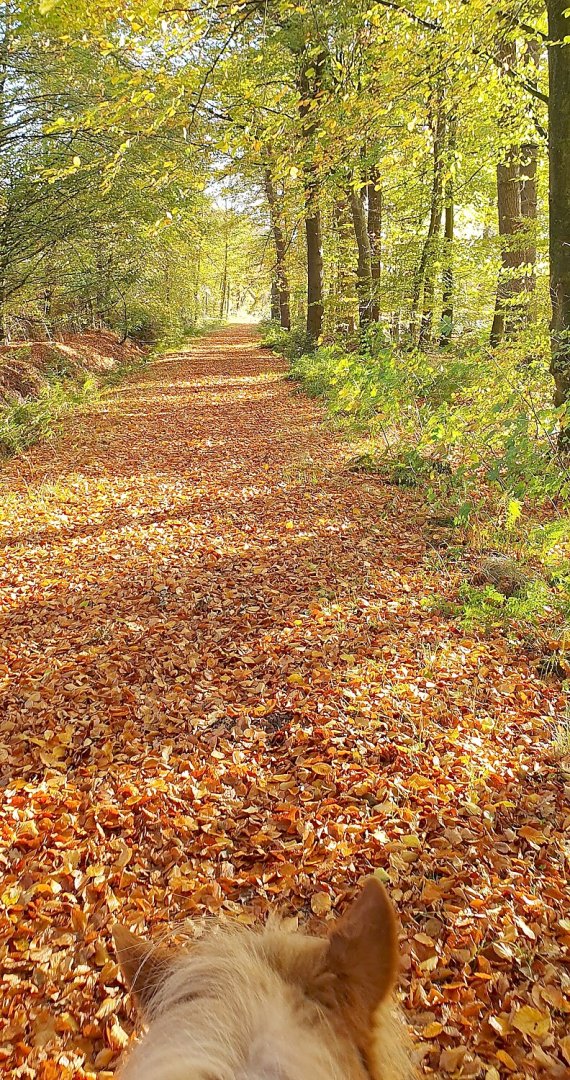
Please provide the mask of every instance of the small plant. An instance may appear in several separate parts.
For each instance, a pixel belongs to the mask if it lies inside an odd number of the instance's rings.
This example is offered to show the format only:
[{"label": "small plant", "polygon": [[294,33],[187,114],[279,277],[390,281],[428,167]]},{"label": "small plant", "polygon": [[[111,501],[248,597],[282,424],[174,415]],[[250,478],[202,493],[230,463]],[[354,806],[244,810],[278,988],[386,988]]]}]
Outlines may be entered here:
[{"label": "small plant", "polygon": [[91,377],[86,377],[81,384],[56,381],[43,386],[37,399],[14,402],[6,407],[0,415],[0,455],[11,456],[21,452],[34,443],[50,436],[57,421],[67,412],[85,401],[93,398],[97,389],[96,381]]},{"label": "small plant", "polygon": [[290,483],[304,485],[311,485],[319,483],[322,479],[322,469],[314,460],[310,454],[305,454],[296,462],[283,468],[283,476],[286,481]]},{"label": "small plant", "polygon": [[438,594],[434,594],[429,596],[425,596],[420,599],[420,607],[427,612],[432,612],[435,614],[440,614],[446,617],[453,617],[457,615],[460,609],[457,603],[444,596]]},{"label": "small plant", "polygon": [[[273,349],[284,356],[292,362],[297,360],[305,354],[310,353],[310,341],[305,331],[299,329],[285,330],[275,323],[269,322],[262,327],[262,345]],[[298,377],[293,370],[290,376],[294,378]]]},{"label": "small plant", "polygon": [[555,599],[544,582],[536,581],[529,583],[524,595],[507,597],[490,583],[480,587],[464,584],[458,589],[463,608],[462,622],[466,629],[480,628],[489,631],[496,629],[503,629],[513,623],[524,625],[534,625],[548,616],[552,618],[556,610]]},{"label": "small plant", "polygon": [[414,448],[402,451],[391,464],[391,474],[392,482],[400,486],[409,487],[414,487],[430,476],[431,470],[429,462]]},{"label": "small plant", "polygon": [[382,458],[377,455],[374,451],[366,451],[357,455],[349,461],[347,467],[350,472],[376,474],[385,472],[385,467],[383,467]]},{"label": "small plant", "polygon": [[555,758],[565,760],[570,760],[570,709],[567,707],[564,712],[552,726],[551,747],[552,753]]},{"label": "small plant", "polygon": [[0,411],[0,456],[9,457],[21,453],[30,446],[52,436],[58,422],[65,414],[82,405],[95,399],[103,387],[109,387],[119,382],[131,371],[146,364],[150,357],[142,356],[134,360],[121,363],[103,377],[97,378],[91,375],[84,376],[79,380],[65,376],[68,369],[65,360],[60,368],[52,370],[47,382],[40,389],[37,398],[12,401]]}]

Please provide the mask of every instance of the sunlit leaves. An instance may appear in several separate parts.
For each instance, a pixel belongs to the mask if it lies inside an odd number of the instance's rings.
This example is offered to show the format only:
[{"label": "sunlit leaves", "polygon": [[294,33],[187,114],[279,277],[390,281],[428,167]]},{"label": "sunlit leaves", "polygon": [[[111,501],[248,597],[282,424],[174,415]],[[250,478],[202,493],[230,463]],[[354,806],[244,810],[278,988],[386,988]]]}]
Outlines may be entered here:
[{"label": "sunlit leaves", "polygon": [[95,1071],[113,1070],[132,1030],[107,929],[119,917],[161,939],[181,919],[222,912],[248,925],[275,906],[320,928],[342,909],[361,876],[373,872],[388,886],[402,920],[402,1000],[422,1064],[440,1076],[565,1078],[570,1056],[567,1027],[570,1005],[564,963],[570,937],[563,838],[570,824],[567,778],[548,756],[549,718],[560,705],[560,693],[537,677],[533,659],[524,649],[511,650],[503,635],[466,634],[454,620],[421,603],[423,596],[449,597],[454,581],[427,560],[424,497],[347,470],[347,444],[324,427],[320,410],[280,376],[282,364],[253,347],[245,332],[222,332],[209,343],[152,365],[94,407],[56,442],[5,468],[0,481],[3,500],[3,633],[0,641],[2,833],[8,855],[0,898],[4,911],[3,1016],[9,1026],[5,1070],[32,1069],[43,1078],[82,1080]]}]

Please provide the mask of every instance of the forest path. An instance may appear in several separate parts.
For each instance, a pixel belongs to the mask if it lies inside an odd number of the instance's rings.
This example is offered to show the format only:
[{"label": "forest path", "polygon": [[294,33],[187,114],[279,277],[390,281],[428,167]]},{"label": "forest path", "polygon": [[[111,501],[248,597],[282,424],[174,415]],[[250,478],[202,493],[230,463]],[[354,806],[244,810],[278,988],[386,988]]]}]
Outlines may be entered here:
[{"label": "forest path", "polygon": [[[107,929],[116,918],[161,932],[172,919],[224,909],[247,921],[276,901],[312,917],[338,909],[361,875],[379,868],[398,906],[404,930],[404,1002],[422,1043],[425,1064],[476,1075],[480,1064],[511,1076],[567,1075],[557,1040],[570,1002],[561,963],[570,943],[562,829],[570,820],[567,777],[544,753],[556,694],[538,679],[526,655],[509,653],[503,638],[477,639],[430,604],[456,587],[438,551],[421,492],[404,492],[346,470],[350,447],[325,424],[323,411],[284,378],[284,364],[259,346],[254,329],[233,326],[146,367],[68,423],[61,437],[8,464],[0,474],[2,500],[0,682],[4,940],[7,951],[0,1009],[10,1026],[2,1074],[76,1078],[111,1069],[130,1029]],[[524,1043],[520,1025],[540,1026],[536,1013],[550,1019]]]}]

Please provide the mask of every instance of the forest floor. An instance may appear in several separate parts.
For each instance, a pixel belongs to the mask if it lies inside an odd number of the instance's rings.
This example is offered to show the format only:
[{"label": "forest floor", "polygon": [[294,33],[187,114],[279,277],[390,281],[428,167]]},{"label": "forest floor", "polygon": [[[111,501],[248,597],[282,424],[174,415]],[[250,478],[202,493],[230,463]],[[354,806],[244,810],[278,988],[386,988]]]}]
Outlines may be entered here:
[{"label": "forest floor", "polygon": [[451,1077],[568,1077],[570,1066],[569,770],[553,751],[552,728],[564,705],[559,686],[540,679],[530,655],[501,636],[469,634],[430,602],[454,588],[439,556],[446,537],[433,528],[421,491],[406,491],[348,471],[351,448],[326,424],[322,410],[284,378],[284,364],[259,346],[253,329],[235,327],[217,333],[136,373],[68,420],[63,434],[6,465],[0,474],[2,519],[0,579],[1,873],[3,1076],[47,1079],[110,1075],[132,1029],[108,931],[117,918],[154,935],[184,917],[224,912],[246,922],[276,905],[319,926],[341,909],[362,875],[375,871],[386,882],[402,924],[402,1000],[423,1067]]}]

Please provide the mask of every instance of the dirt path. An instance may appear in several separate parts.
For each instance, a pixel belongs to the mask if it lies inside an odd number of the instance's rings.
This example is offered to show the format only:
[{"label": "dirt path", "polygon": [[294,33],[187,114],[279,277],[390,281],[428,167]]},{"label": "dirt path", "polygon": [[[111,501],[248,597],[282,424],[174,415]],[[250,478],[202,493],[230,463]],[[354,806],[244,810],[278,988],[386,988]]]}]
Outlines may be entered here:
[{"label": "dirt path", "polygon": [[563,830],[570,825],[569,778],[544,752],[556,699],[524,657],[508,654],[503,640],[475,640],[429,604],[454,586],[428,536],[421,493],[403,493],[347,472],[348,447],[324,425],[322,412],[283,378],[283,365],[259,347],[249,328],[232,328],[154,365],[69,422],[63,437],[8,465],[2,473],[0,692],[3,879],[0,913],[7,957],[0,997],[9,1036],[0,1058],[5,1076],[80,1077],[111,1070],[131,1028],[107,932],[116,917],[160,933],[168,921],[222,909],[248,920],[277,901],[312,918],[336,910],[362,874],[379,869],[398,906],[404,930],[404,1004],[417,1033],[424,1065],[452,1076],[569,1076],[561,1040],[570,1016],[568,891]]}]

